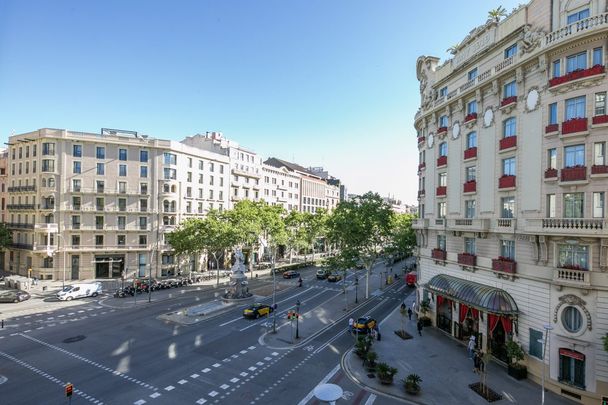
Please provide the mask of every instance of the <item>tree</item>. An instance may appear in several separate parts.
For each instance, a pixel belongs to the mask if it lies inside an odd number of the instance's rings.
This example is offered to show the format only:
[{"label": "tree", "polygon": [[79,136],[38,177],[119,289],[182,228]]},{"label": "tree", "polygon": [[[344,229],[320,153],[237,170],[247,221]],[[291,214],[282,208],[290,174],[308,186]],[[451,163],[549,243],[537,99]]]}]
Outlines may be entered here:
[{"label": "tree", "polygon": [[328,216],[326,210],[322,209],[317,209],[316,213],[309,213],[307,212],[303,213],[303,219],[302,223],[303,227],[304,238],[308,246],[312,252],[312,262],[314,262],[315,256],[315,244],[318,239],[325,234]]},{"label": "tree", "polygon": [[202,224],[204,220],[199,218],[185,219],[173,232],[167,234],[167,241],[172,247],[173,251],[176,256],[185,255],[190,255],[200,253],[204,250],[204,238],[201,234]]},{"label": "tree", "polygon": [[416,237],[415,232],[412,227],[412,221],[415,217],[410,214],[397,214],[393,216],[392,232],[391,230],[389,245],[385,251],[392,254],[409,256],[416,245]]},{"label": "tree", "polygon": [[289,256],[289,263],[292,264],[292,254],[294,250],[299,251],[307,246],[303,225],[304,219],[304,214],[292,209],[284,219],[285,224],[286,238],[285,242]]},{"label": "tree", "polygon": [[213,256],[216,266],[217,273],[216,284],[219,288],[220,270],[218,253],[221,252],[222,258],[226,251],[232,248],[236,243],[236,234],[234,228],[223,213],[218,211],[212,210],[208,214],[202,224],[200,235],[199,237],[203,239],[202,243],[208,255]]},{"label": "tree", "polygon": [[340,255],[347,256],[350,261],[360,261],[364,264],[366,271],[366,288],[365,297],[369,299],[369,278],[372,267],[388,241],[392,230],[394,213],[391,208],[378,194],[369,192],[350,201],[341,202],[328,220],[328,234],[330,241],[334,242],[340,251]]},{"label": "tree", "polygon": [[457,43],[449,47],[446,51],[452,54],[456,54],[459,46],[461,44]]},{"label": "tree", "polygon": [[0,250],[5,249],[11,245],[12,241],[12,232],[8,229],[4,223],[0,223]]},{"label": "tree", "polygon": [[500,6],[498,8],[490,10],[488,13],[488,19],[493,20],[491,21],[499,22],[501,18],[506,16],[507,15],[506,10],[504,7]]},{"label": "tree", "polygon": [[263,202],[255,202],[247,200],[240,200],[231,211],[226,211],[226,218],[232,226],[235,233],[235,245],[250,248],[251,252],[249,260],[250,271],[253,263],[253,253],[259,242],[259,239],[262,234],[261,204],[267,204]]},{"label": "tree", "polygon": [[356,255],[349,251],[348,252],[348,248],[339,249],[338,253],[333,256],[329,257],[325,261],[327,265],[332,271],[341,272],[343,279],[342,285],[345,296],[345,308],[348,309],[348,303],[346,293],[346,282],[347,272],[349,268],[353,268],[356,263]]},{"label": "tree", "polygon": [[256,208],[259,212],[260,228],[262,237],[266,241],[273,259],[273,262],[276,261],[276,251],[279,245],[285,245],[288,239],[288,235],[286,230],[285,217],[285,211],[283,207],[279,205],[269,205],[265,202],[256,203]]}]

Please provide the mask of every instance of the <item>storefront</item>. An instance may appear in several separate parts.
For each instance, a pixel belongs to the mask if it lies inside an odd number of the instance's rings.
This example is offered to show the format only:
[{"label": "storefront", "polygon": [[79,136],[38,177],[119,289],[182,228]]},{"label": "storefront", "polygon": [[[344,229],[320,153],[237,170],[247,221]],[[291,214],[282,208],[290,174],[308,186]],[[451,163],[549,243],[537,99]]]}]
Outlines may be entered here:
[{"label": "storefront", "polygon": [[512,337],[518,313],[518,308],[513,298],[504,290],[451,276],[441,274],[433,277],[423,288],[430,294],[430,301],[434,303],[435,323],[438,328],[458,339],[467,342],[472,335],[476,337],[477,345],[485,351],[489,350],[498,359],[506,361],[506,342]]}]

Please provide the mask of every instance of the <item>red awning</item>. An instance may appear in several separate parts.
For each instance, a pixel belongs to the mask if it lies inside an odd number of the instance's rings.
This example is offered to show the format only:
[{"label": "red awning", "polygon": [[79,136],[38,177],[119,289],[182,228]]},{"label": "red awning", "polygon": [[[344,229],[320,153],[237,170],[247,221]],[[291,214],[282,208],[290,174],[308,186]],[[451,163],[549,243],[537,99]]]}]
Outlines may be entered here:
[{"label": "red awning", "polygon": [[573,358],[577,360],[584,361],[585,359],[585,355],[576,351],[564,348],[559,348],[559,353],[560,355]]}]

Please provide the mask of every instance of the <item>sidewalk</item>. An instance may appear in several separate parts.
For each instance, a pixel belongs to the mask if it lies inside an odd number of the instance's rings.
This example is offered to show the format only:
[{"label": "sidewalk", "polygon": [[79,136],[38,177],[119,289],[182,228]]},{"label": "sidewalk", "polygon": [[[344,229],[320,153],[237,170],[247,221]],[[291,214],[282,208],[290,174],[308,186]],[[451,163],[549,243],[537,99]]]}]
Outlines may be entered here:
[{"label": "sidewalk", "polygon": [[[401,315],[397,307],[381,324],[382,340],[374,342],[372,348],[378,355],[378,362],[385,362],[399,370],[392,385],[381,385],[377,378],[369,378],[362,365],[362,361],[351,349],[343,356],[342,365],[347,375],[361,386],[375,393],[402,400],[406,403],[435,405],[462,404],[487,404],[488,402],[468,387],[472,383],[479,382],[479,376],[473,372],[473,361],[468,359],[466,347],[432,326],[424,328],[420,337],[417,332],[415,316],[406,322],[405,330],[414,337],[408,340],[403,340],[393,333],[401,328]],[[504,399],[498,403],[539,404],[541,400],[541,387],[530,380],[518,381],[508,376],[506,369],[492,361],[488,366],[487,385],[496,392],[502,395]],[[421,391],[418,395],[410,395],[405,392],[402,381],[410,373],[418,374],[422,378]],[[548,391],[545,402],[554,405],[571,405],[576,403]],[[410,307],[415,296],[411,295],[405,302]]]}]

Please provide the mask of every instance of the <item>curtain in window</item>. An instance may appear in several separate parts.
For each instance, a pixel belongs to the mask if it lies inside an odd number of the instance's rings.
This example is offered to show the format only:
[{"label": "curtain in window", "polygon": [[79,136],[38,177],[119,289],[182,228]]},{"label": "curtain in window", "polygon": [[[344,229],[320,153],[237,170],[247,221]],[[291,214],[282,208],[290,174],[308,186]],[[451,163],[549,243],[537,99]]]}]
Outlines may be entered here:
[{"label": "curtain in window", "polygon": [[500,318],[499,316],[492,314],[488,314],[489,333],[492,334],[498,323]]},{"label": "curtain in window", "polygon": [[502,316],[500,318],[503,328],[507,334],[513,333],[512,332],[512,321],[506,317]]},{"label": "curtain in window", "polygon": [[469,308],[467,305],[460,303],[459,312],[459,322],[462,323],[463,323],[466,317]]}]

